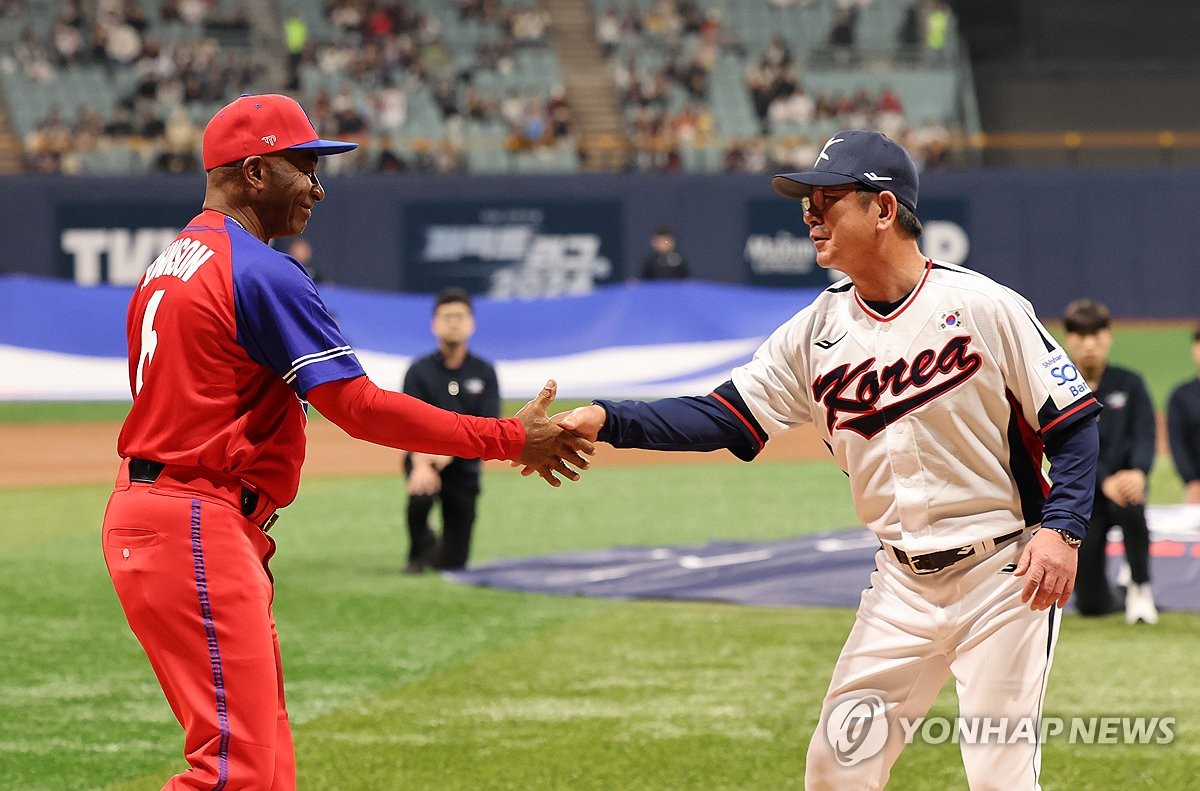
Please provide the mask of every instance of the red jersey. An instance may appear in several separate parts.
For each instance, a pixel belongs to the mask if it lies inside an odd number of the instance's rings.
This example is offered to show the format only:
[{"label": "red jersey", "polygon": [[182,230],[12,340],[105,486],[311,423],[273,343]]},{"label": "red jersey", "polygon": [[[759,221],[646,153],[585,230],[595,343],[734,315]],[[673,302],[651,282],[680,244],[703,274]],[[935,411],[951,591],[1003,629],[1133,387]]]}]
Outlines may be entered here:
[{"label": "red jersey", "polygon": [[361,365],[323,303],[310,276],[299,263],[262,242],[224,214],[204,210],[151,265],[136,288],[128,310],[129,374],[133,405],[118,438],[119,455],[228,473],[261,490],[281,507],[295,498],[305,452],[306,392],[319,384],[365,375]]}]

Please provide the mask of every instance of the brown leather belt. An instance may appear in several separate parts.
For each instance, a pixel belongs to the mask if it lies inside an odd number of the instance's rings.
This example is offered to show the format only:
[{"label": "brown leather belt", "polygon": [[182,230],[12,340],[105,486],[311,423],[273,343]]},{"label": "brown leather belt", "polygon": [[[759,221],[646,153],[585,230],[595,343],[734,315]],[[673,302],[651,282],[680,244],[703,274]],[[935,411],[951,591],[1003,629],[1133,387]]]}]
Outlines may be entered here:
[{"label": "brown leather belt", "polygon": [[[269,507],[269,500],[239,481],[240,487],[240,510],[245,517],[260,527],[264,532],[268,531],[278,518],[278,513],[273,507]],[[164,463],[131,457],[128,461],[129,477],[131,482],[155,483],[166,468]],[[260,505],[266,508],[267,513],[259,513]]]},{"label": "brown leather belt", "polygon": [[890,546],[886,547],[899,563],[908,567],[916,574],[929,574],[943,570],[966,558],[995,548],[1022,535],[1022,529],[974,544],[935,552],[912,556],[897,548]]}]

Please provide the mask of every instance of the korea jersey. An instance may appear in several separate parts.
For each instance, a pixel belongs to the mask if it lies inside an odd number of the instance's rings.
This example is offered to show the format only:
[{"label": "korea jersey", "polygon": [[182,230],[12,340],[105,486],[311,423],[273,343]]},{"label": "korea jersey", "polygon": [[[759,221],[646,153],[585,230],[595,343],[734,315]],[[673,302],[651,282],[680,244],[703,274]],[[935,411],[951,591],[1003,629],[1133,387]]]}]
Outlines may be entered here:
[{"label": "korea jersey", "polygon": [[770,336],[748,364],[734,371],[732,380],[760,425],[771,435],[811,422],[849,479],[858,516],[880,539],[909,553],[939,552],[1039,523],[1049,484],[1042,472],[1043,444],[1072,423],[1092,418],[1101,408],[1063,350],[1036,319],[1030,303],[1006,287],[962,267],[929,260],[923,278],[904,302],[888,315],[879,315],[860,298],[849,278],[834,285]]},{"label": "korea jersey", "polygon": [[134,292],[127,315],[130,384],[134,403],[117,440],[119,455],[216,471],[240,478],[282,506],[294,500],[305,451],[305,393],[321,383],[362,376],[363,369],[323,303],[310,276],[297,261],[269,247],[222,213],[204,210],[150,266]]}]

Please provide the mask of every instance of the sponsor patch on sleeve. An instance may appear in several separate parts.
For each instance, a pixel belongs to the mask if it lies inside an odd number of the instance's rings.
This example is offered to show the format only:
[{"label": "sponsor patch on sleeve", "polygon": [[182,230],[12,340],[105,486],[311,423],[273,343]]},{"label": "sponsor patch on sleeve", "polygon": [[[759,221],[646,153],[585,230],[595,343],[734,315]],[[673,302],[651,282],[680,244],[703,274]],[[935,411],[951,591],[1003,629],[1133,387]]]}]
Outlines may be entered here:
[{"label": "sponsor patch on sleeve", "polygon": [[1035,368],[1036,374],[1044,385],[1054,404],[1060,409],[1065,409],[1081,397],[1091,392],[1089,387],[1081,374],[1063,350],[1056,350],[1037,361]]}]

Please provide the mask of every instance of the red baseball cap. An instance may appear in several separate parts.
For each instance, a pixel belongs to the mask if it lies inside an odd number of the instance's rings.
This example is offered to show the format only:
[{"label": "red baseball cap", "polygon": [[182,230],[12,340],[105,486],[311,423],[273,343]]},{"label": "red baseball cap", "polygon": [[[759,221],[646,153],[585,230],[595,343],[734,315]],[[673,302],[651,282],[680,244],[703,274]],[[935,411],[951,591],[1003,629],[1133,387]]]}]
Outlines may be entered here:
[{"label": "red baseball cap", "polygon": [[203,134],[202,150],[203,166],[206,171],[255,155],[262,155],[290,149],[311,149],[319,156],[348,152],[358,147],[357,143],[320,139],[306,113],[296,100],[280,94],[252,95],[244,94],[220,110],[208,123]]}]

